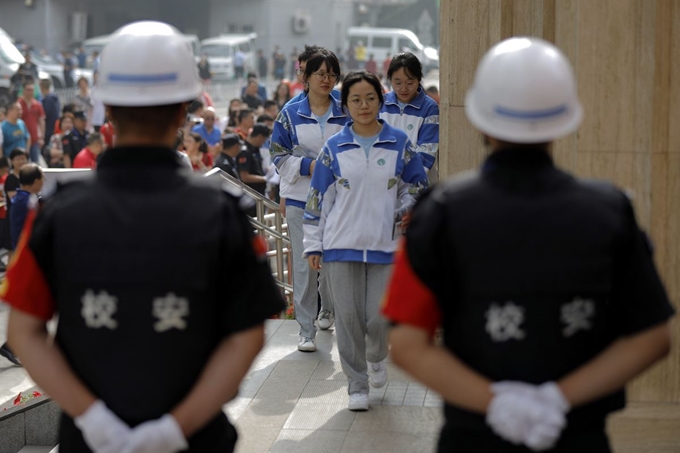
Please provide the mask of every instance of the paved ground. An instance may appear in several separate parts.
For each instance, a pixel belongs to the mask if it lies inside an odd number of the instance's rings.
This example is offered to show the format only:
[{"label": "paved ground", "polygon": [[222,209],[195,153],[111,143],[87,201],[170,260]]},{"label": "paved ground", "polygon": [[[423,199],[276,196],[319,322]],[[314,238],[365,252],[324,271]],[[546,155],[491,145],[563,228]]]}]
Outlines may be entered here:
[{"label": "paved ground", "polygon": [[347,410],[347,381],[341,370],[333,330],[319,332],[317,336],[317,353],[302,353],[296,350],[298,326],[295,321],[275,321],[267,322],[267,342],[264,350],[257,359],[241,388],[240,396],[227,406],[227,411],[239,430],[241,440],[237,449],[237,453],[260,453],[270,451],[274,453],[406,452],[429,452],[433,450],[442,420],[439,397],[388,363],[389,382],[383,389],[371,389],[369,412],[355,413]]}]

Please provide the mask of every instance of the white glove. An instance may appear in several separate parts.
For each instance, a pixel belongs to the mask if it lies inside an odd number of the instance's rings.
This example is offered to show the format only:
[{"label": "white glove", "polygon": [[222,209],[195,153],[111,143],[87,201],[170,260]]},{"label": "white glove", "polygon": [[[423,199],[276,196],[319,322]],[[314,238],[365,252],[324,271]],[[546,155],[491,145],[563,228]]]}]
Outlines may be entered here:
[{"label": "white glove", "polygon": [[278,173],[275,165],[272,164],[268,169],[267,174],[266,172],[265,179],[267,183],[270,183],[276,184],[279,182],[273,182],[277,179],[281,180],[278,177]]},{"label": "white glove", "polygon": [[172,453],[188,449],[188,444],[178,423],[172,415],[167,414],[156,420],[146,422],[134,428],[128,442],[121,451],[124,453]]},{"label": "white glove", "polygon": [[81,430],[84,439],[86,443],[94,453],[117,453],[121,451],[131,434],[131,429],[111,411],[108,408],[102,400],[97,400],[81,415],[74,419],[75,425]]},{"label": "white glove", "polygon": [[496,395],[492,401],[487,414],[487,422],[498,435],[516,445],[523,444],[535,451],[542,451],[552,448],[558,440],[563,429],[566,425],[566,414],[569,409],[569,403],[554,382],[547,383],[540,386],[536,386],[520,382],[500,382],[492,385],[492,390]]}]

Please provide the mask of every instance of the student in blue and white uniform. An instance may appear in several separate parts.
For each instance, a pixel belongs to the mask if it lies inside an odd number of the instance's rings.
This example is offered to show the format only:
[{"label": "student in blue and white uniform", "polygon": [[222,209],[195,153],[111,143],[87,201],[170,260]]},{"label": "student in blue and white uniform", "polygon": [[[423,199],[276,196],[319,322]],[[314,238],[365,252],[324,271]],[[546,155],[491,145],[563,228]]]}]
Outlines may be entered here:
[{"label": "student in blue and white uniform", "polygon": [[[294,273],[293,278],[295,315],[300,326],[299,351],[309,352],[316,351],[315,341],[316,329],[314,323],[318,310],[317,287],[318,273],[310,270],[303,256],[303,232],[302,219],[312,176],[314,172],[317,158],[326,140],[342,129],[348,119],[338,102],[330,94],[339,79],[340,69],[337,57],[327,49],[321,49],[307,61],[303,77],[308,95],[297,103],[288,103],[278,116],[274,126],[270,148],[270,152],[281,178],[280,185],[280,197],[285,198],[286,216],[291,239]],[[318,281],[322,308],[319,314],[319,328],[328,328],[332,323],[332,311],[323,274]]]},{"label": "student in blue and white uniform", "polygon": [[341,104],[353,119],[339,133],[329,138],[317,160],[305,212],[305,254],[312,269],[325,268],[335,311],[337,343],[343,369],[349,380],[349,410],[368,410],[369,376],[372,387],[383,387],[388,380],[384,360],[388,354],[386,322],[379,315],[380,302],[388,281],[397,244],[395,230],[402,230],[397,221],[409,210],[417,195],[428,186],[426,173],[406,134],[377,118],[383,99],[380,82],[375,75],[365,71],[354,71],[343,80]]},{"label": "student in blue and white uniform", "polygon": [[439,107],[435,101],[427,95],[421,83],[423,76],[422,65],[416,56],[409,52],[396,54],[391,61],[387,74],[393,89],[385,95],[385,101],[380,113],[380,118],[384,119],[387,123],[406,132],[416,151],[420,156],[427,171],[431,169],[435,162],[439,147]]}]

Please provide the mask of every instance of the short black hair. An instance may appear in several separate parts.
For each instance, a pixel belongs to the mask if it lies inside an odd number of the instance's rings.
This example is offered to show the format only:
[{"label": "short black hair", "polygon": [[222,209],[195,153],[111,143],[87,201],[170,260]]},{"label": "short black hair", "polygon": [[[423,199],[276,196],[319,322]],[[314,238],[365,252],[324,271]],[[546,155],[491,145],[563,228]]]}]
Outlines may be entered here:
[{"label": "short black hair", "polygon": [[21,186],[28,186],[32,185],[35,181],[43,178],[43,173],[41,167],[34,163],[30,163],[25,165],[20,169],[19,174],[19,181]]},{"label": "short black hair", "polygon": [[422,65],[418,58],[411,52],[397,53],[392,59],[387,74],[387,78],[391,79],[394,73],[403,67],[406,75],[415,78],[420,82],[423,77],[423,72]]},{"label": "short black hair", "polygon": [[15,158],[24,155],[22,156],[28,157],[28,153],[22,148],[15,148],[10,152],[9,157],[10,161],[14,160]]},{"label": "short black hair", "polygon": [[249,79],[258,79],[258,76],[253,72],[248,72],[246,78]]},{"label": "short black hair", "polygon": [[338,75],[338,79],[336,79],[335,84],[339,83],[341,73],[339,61],[334,53],[326,49],[322,48],[319,52],[311,57],[307,62],[304,74],[306,79],[310,78],[312,74],[316,71],[325,63],[328,71]]},{"label": "short black hair", "polygon": [[62,114],[67,113],[74,113],[76,109],[76,107],[75,103],[68,103],[64,105],[62,109]]},{"label": "short black hair", "polygon": [[426,88],[426,92],[429,93],[433,93],[438,94],[439,92],[438,87],[435,85],[431,85]]},{"label": "short black hair", "polygon": [[242,108],[244,109],[240,109],[238,112],[237,118],[239,123],[246,117],[250,114],[254,113],[253,109],[247,108]]},{"label": "short black hair", "polygon": [[7,157],[3,156],[4,157],[0,157],[0,169],[7,168],[9,168],[9,161]]},{"label": "short black hair", "polygon": [[271,134],[271,130],[266,124],[260,123],[256,123],[253,127],[250,133],[251,138],[252,137],[263,136],[266,138],[270,136]]},{"label": "short black hair", "polygon": [[274,118],[266,114],[262,114],[256,118],[256,123],[264,123],[268,121],[274,121]]},{"label": "short black hair", "polygon": [[26,80],[25,78],[23,85],[22,83],[22,88],[24,88],[24,90],[26,86],[33,86],[35,82],[34,82],[33,78],[27,78]]},{"label": "short black hair", "polygon": [[87,139],[87,146],[91,145],[95,143],[104,143],[103,136],[99,133],[95,132],[91,134],[90,134]]},{"label": "short black hair", "polygon": [[350,89],[353,85],[362,81],[366,81],[373,86],[377,94],[379,101],[381,107],[384,103],[384,99],[382,91],[382,85],[376,75],[370,72],[363,70],[357,70],[349,73],[343,80],[341,92],[341,105],[343,109],[346,109],[348,101],[349,93]]},{"label": "short black hair", "polygon": [[202,101],[198,100],[193,100],[189,105],[187,108],[187,113],[191,114],[195,113],[199,109],[204,107],[204,103]]},{"label": "short black hair", "polygon": [[305,45],[304,49],[298,56],[298,62],[303,63],[301,62],[306,62],[323,48],[315,45]]}]

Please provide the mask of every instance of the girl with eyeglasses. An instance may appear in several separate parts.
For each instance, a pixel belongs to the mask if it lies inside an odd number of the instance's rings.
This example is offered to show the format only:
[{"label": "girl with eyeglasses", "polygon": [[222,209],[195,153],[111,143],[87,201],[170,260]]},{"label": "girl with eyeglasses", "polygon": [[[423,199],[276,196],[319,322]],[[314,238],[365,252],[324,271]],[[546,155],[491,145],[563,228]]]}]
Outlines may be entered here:
[{"label": "girl with eyeglasses", "polygon": [[[321,48],[306,63],[303,78],[307,95],[299,101],[288,103],[276,119],[270,146],[270,153],[281,177],[280,196],[285,199],[286,215],[292,246],[294,274],[293,278],[295,315],[300,327],[298,350],[306,352],[315,351],[316,327],[314,323],[318,312],[317,291],[317,271],[310,269],[302,255],[303,249],[303,215],[312,176],[315,170],[316,159],[326,140],[342,129],[348,120],[339,103],[330,95],[339,78],[340,69],[337,57],[326,49]],[[319,315],[319,328],[326,329],[332,325],[332,311],[326,285],[325,276],[322,272],[319,282],[322,309]]]},{"label": "girl with eyeglasses", "polygon": [[435,163],[439,147],[439,108],[436,102],[427,95],[421,84],[423,76],[422,65],[416,56],[408,51],[396,55],[391,59],[387,73],[387,79],[391,82],[392,90],[385,95],[385,101],[379,116],[389,124],[404,131],[408,136],[420,156],[426,171],[430,170]]},{"label": "girl with eyeglasses", "polygon": [[365,411],[369,404],[369,385],[382,388],[387,382],[387,372],[384,361],[387,356],[387,325],[379,313],[380,304],[391,272],[393,257],[403,225],[403,217],[415,201],[415,196],[427,187],[428,181],[423,167],[406,134],[377,118],[383,99],[381,83],[374,74],[362,70],[349,73],[342,83],[341,106],[352,118],[339,133],[328,139],[317,160],[305,209],[304,254],[313,270],[323,269],[327,275],[335,312],[337,344],[343,370],[348,377],[349,411]]}]

